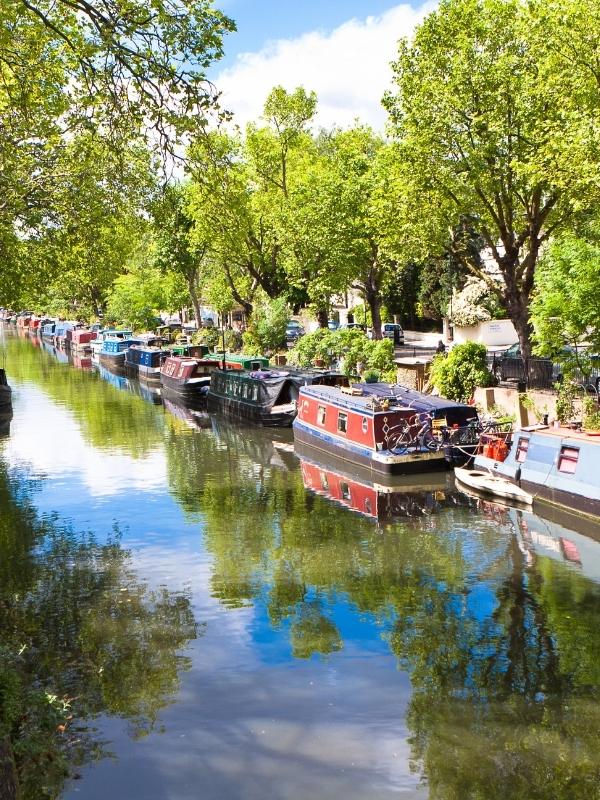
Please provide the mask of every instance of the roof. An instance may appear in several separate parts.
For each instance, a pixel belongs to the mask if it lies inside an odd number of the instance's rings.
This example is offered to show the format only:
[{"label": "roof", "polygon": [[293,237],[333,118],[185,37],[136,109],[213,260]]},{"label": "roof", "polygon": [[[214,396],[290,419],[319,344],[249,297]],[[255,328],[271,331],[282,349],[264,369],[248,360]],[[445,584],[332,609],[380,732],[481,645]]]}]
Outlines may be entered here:
[{"label": "roof", "polygon": [[391,401],[389,410],[393,409],[408,408],[416,411],[431,412],[443,409],[454,408],[471,408],[463,404],[454,402],[441,397],[430,396],[403,386],[381,383],[369,384],[359,383],[352,386],[362,390],[362,395],[349,395],[342,392],[340,388],[335,386],[313,385],[302,387],[303,394],[351,408],[368,411],[373,411],[372,404],[372,398],[387,399]]}]

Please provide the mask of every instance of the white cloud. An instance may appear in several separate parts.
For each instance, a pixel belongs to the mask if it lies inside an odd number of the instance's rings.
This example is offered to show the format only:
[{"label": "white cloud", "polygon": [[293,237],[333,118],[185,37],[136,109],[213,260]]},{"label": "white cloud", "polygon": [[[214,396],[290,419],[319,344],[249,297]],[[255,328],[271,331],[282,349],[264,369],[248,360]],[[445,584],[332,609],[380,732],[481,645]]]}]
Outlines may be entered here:
[{"label": "white cloud", "polygon": [[397,42],[402,36],[410,35],[416,25],[437,3],[429,0],[415,9],[406,4],[395,6],[380,16],[370,16],[363,20],[352,19],[330,32],[312,31],[294,39],[273,41],[258,52],[240,54],[235,64],[219,73],[215,82],[222,95],[222,105],[235,113],[235,121],[243,127],[248,121],[259,117],[266,97],[274,85],[281,85],[289,91],[300,85],[317,92],[319,103],[318,124],[327,127],[334,125],[349,126],[357,118],[380,129],[385,126],[386,114],[381,105],[382,95],[391,83],[391,63],[397,55]]}]

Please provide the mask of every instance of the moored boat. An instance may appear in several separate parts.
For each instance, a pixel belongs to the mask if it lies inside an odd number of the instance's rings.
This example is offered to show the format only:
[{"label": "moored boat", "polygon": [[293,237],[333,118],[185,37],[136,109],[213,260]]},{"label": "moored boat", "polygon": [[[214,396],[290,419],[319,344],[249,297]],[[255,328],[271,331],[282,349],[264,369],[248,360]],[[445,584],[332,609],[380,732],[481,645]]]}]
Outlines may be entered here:
[{"label": "moored boat", "polygon": [[287,427],[291,426],[296,416],[298,400],[301,388],[309,384],[323,384],[331,387],[347,385],[347,378],[339,373],[323,371],[285,371],[263,370],[249,371],[234,369],[218,369],[213,373],[207,399],[209,411],[221,413],[243,420],[266,426]]},{"label": "moored boat", "polygon": [[206,354],[206,358],[218,362],[218,366],[226,370],[245,371],[254,371],[265,370],[269,368],[269,359],[263,356],[249,356],[242,354],[222,353],[215,352]]},{"label": "moored boat", "polygon": [[[403,387],[386,384],[356,384],[349,388],[341,389],[329,386],[307,386],[301,390],[298,405],[298,415],[294,423],[295,440],[323,451],[331,453],[353,464],[359,464],[381,473],[404,474],[442,468],[460,459],[469,460],[478,435],[478,417],[475,408],[441,398],[434,398]],[[467,444],[473,438],[473,444]]]},{"label": "moored boat", "polygon": [[104,340],[108,338],[125,339],[131,339],[133,336],[133,331],[128,329],[118,329],[108,328],[110,329],[97,330],[95,339],[92,340],[90,344],[92,352],[92,358],[95,360],[99,360],[99,356],[103,346]]},{"label": "moored boat", "polygon": [[172,398],[185,405],[192,406],[204,405],[211,379],[211,374],[217,367],[216,362],[210,360],[194,358],[185,356],[169,355],[164,361],[160,369],[160,379],[163,394]]},{"label": "moored boat", "polygon": [[477,469],[455,467],[455,475],[457,481],[475,492],[497,497],[506,502],[530,506],[533,502],[533,496],[505,478],[493,475],[489,472]]},{"label": "moored boat", "polygon": [[542,501],[558,507],[600,517],[600,438],[563,428],[547,428],[521,429],[515,434],[509,453],[504,461],[481,454],[476,456],[474,464],[475,468],[489,471],[492,475],[507,479],[532,495],[534,501]]},{"label": "moored boat", "polygon": [[128,376],[137,378],[141,381],[151,384],[160,385],[161,381],[161,367],[168,354],[160,346],[142,343],[131,345],[125,354],[125,369]]},{"label": "moored boat", "polygon": [[101,365],[114,372],[125,374],[125,359],[127,350],[134,344],[142,344],[141,340],[132,337],[128,338],[114,337],[108,336],[103,339],[102,347],[99,354],[99,360]]},{"label": "moored boat", "polygon": [[79,327],[72,330],[70,338],[71,350],[81,353],[91,353],[91,343],[97,338],[97,330],[85,327]]}]

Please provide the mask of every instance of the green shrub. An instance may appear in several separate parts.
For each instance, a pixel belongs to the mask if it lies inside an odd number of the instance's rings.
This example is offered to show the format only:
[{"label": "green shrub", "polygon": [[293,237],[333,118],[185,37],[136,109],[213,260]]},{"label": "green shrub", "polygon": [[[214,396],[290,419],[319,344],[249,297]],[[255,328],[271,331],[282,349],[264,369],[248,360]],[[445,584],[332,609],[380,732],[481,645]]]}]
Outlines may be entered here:
[{"label": "green shrub", "polygon": [[192,337],[192,341],[196,344],[206,344],[213,350],[221,345],[219,329],[212,327],[203,327],[195,332]]},{"label": "green shrub", "polygon": [[557,419],[563,424],[573,420],[575,413],[575,399],[577,392],[577,387],[570,381],[564,379],[561,384],[556,385],[558,392],[556,403],[556,409]]},{"label": "green shrub", "polygon": [[343,371],[348,375],[355,375],[367,369],[389,374],[393,372],[393,377],[395,381],[394,356],[394,348],[392,340],[371,341],[360,329],[343,329],[336,331],[325,329],[319,329],[303,336],[289,354],[289,362],[304,367],[313,366],[316,359],[321,359],[328,365],[338,362],[343,363]]},{"label": "green shrub", "polygon": [[245,352],[253,355],[275,351],[286,346],[286,325],[290,315],[289,308],[283,298],[278,298],[256,308],[252,316],[247,330],[243,335],[243,348]]},{"label": "green shrub", "polygon": [[437,355],[431,364],[430,381],[443,397],[461,402],[466,402],[471,399],[476,388],[493,385],[494,379],[487,366],[486,349],[484,345],[473,342],[467,342],[453,348],[449,355]]},{"label": "green shrub", "polygon": [[597,400],[591,397],[586,397],[583,402],[583,426],[586,430],[593,431],[600,431],[600,409]]}]

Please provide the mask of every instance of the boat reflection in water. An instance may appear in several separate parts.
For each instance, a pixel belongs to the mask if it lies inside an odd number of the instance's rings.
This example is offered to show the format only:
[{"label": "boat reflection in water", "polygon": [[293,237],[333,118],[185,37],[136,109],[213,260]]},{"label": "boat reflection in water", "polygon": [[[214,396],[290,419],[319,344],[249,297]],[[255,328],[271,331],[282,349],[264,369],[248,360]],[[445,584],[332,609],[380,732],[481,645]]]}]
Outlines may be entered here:
[{"label": "boat reflection in water", "polygon": [[545,558],[566,566],[596,583],[600,583],[600,527],[597,521],[587,517],[548,508],[548,516],[539,515],[540,510],[546,511],[545,505],[535,509],[537,513],[504,505],[498,502],[478,498],[477,509],[486,516],[494,519],[500,524],[512,523],[525,564],[529,568],[539,567]]},{"label": "boat reflection in water", "polygon": [[8,436],[10,432],[10,424],[13,416],[12,401],[12,391],[8,383],[4,369],[0,367],[0,436]]},{"label": "boat reflection in water", "polygon": [[169,414],[184,422],[190,429],[210,429],[211,425],[210,418],[206,411],[192,409],[184,405],[178,404],[172,400],[162,396],[162,402],[165,409]]},{"label": "boat reflection in water", "polygon": [[295,442],[295,453],[299,457],[304,487],[310,491],[334,501],[338,504],[369,518],[380,520],[388,520],[398,517],[416,517],[434,514],[446,508],[469,505],[474,501],[456,490],[452,476],[447,471],[405,476],[389,476],[375,475],[368,469],[358,466],[351,469],[346,461],[331,456],[326,458],[322,452],[316,454],[314,449]]}]

